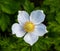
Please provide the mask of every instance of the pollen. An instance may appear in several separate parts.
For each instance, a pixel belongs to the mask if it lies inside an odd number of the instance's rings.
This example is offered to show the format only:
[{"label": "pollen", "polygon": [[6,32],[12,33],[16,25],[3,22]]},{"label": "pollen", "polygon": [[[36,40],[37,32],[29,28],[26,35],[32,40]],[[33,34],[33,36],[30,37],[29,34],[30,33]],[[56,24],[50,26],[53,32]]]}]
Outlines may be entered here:
[{"label": "pollen", "polygon": [[30,32],[34,31],[35,25],[31,22],[26,22],[24,25],[24,29],[26,32]]}]

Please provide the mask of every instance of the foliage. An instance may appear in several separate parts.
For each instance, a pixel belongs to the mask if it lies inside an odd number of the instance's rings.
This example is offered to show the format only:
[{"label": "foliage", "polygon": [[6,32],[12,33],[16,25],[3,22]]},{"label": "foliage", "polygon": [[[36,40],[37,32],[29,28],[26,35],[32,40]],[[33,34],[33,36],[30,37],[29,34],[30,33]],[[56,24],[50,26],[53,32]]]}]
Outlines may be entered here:
[{"label": "foliage", "polygon": [[[36,0],[38,1],[34,0],[0,0],[0,51],[60,51],[60,0]],[[18,38],[14,35],[11,34],[11,27],[13,23],[17,22],[17,18],[18,10],[24,10],[28,12],[29,13],[31,13],[31,11],[36,10],[38,9],[43,10],[44,10],[45,15],[46,13],[46,18],[44,22],[42,22],[46,25],[49,32],[42,37],[40,37],[38,41],[32,46],[31,46],[28,44],[24,42],[23,38]]]}]

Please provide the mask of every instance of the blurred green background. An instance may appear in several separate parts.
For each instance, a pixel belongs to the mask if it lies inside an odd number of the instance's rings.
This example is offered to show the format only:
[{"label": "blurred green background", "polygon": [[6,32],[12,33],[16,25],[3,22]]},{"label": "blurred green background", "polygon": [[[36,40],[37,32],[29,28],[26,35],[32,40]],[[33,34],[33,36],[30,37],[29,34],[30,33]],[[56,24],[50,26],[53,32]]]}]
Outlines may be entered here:
[{"label": "blurred green background", "polygon": [[[60,51],[60,0],[0,0],[0,51]],[[17,22],[17,18],[18,10],[24,10],[28,12],[30,15],[31,11],[35,10],[39,10],[37,9],[43,10],[46,16],[45,21],[43,23],[46,25],[49,32],[42,37],[40,37],[38,41],[32,46],[31,46],[28,44],[24,42],[23,38],[18,38],[14,35],[12,35],[11,27],[13,23]]]}]

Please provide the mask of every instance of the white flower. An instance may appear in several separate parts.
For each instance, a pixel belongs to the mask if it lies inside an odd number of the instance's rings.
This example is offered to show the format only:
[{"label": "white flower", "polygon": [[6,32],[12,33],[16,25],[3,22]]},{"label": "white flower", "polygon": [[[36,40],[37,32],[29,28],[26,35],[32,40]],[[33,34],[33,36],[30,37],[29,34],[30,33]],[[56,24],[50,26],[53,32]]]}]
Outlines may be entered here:
[{"label": "white flower", "polygon": [[38,40],[39,36],[43,36],[44,34],[48,32],[45,25],[42,23],[44,21],[45,17],[45,15],[42,10],[36,10],[31,12],[30,17],[29,14],[25,11],[19,11],[18,14],[18,22],[20,23],[14,23],[12,26],[12,34],[16,34],[17,37],[23,37],[24,35],[24,38],[23,38],[25,42],[31,45],[32,45]]}]

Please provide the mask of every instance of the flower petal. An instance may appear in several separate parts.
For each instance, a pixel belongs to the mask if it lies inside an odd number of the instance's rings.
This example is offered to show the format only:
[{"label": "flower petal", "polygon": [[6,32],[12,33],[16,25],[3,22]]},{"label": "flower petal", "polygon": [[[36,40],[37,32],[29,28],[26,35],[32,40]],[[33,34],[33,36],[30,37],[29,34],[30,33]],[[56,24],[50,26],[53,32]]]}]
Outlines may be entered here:
[{"label": "flower petal", "polygon": [[40,24],[36,26],[35,25],[35,29],[32,33],[36,35],[37,36],[42,36],[46,33],[48,32],[45,25],[44,24]]},{"label": "flower petal", "polygon": [[42,10],[35,10],[37,11],[33,11],[30,16],[30,21],[31,21],[35,24],[39,24],[44,21],[45,17],[45,15]]},{"label": "flower petal", "polygon": [[24,24],[27,20],[28,22],[30,18],[29,19],[29,14],[25,11],[19,11],[18,14],[18,21],[20,24]]},{"label": "flower petal", "polygon": [[24,38],[24,41],[32,46],[38,39],[40,37],[33,35],[35,34],[27,33]]},{"label": "flower petal", "polygon": [[17,37],[23,37],[25,34],[25,32],[21,26],[17,23],[16,23],[12,25],[12,34],[16,34]]}]

